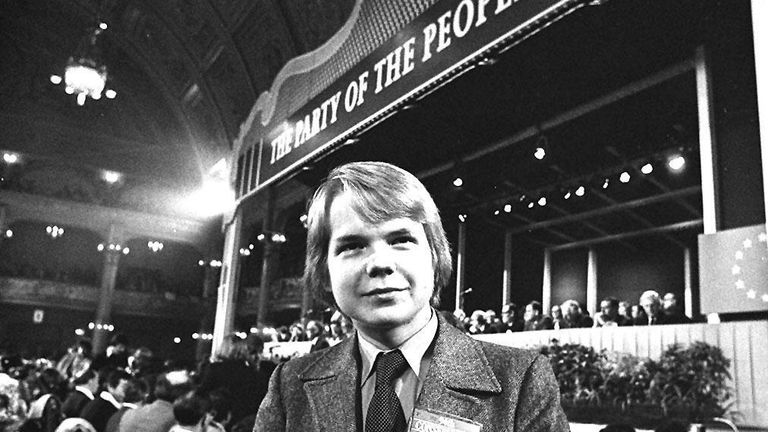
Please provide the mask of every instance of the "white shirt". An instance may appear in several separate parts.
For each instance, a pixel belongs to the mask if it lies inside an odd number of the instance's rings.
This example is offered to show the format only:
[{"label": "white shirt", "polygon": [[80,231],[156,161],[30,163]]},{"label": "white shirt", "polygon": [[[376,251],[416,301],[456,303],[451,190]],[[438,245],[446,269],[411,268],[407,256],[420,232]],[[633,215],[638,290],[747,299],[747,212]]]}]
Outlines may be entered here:
[{"label": "white shirt", "polygon": [[[400,400],[407,424],[411,416],[418,396],[424,383],[431,359],[431,353],[427,354],[427,350],[432,343],[437,332],[438,321],[433,309],[431,317],[425,326],[395,349],[400,349],[409,366],[406,370],[394,383],[394,389]],[[358,331],[359,349],[362,361],[361,399],[362,405],[363,424],[365,424],[368,408],[375,390],[376,374],[373,366],[377,356],[380,352],[390,352],[378,349]]]}]

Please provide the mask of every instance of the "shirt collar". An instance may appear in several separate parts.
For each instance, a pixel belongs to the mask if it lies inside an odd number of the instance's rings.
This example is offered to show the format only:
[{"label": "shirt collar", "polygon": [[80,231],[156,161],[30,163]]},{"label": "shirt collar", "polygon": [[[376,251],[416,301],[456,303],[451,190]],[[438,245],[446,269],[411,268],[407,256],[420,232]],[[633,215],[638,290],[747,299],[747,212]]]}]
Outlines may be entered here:
[{"label": "shirt collar", "polygon": [[83,386],[77,386],[76,385],[75,390],[80,392],[82,393],[91,400],[93,400],[94,396],[91,390]]},{"label": "shirt collar", "polygon": [[119,410],[122,406],[120,402],[118,402],[112,394],[107,391],[103,391],[100,393],[100,397],[105,400],[111,403],[115,408]]},{"label": "shirt collar", "polygon": [[434,310],[431,310],[431,317],[427,324],[399,346],[387,351],[381,350],[376,347],[358,332],[359,348],[362,361],[362,373],[361,387],[369,379],[373,371],[372,369],[377,356],[381,352],[389,352],[399,348],[411,369],[418,378],[420,371],[422,358],[434,339],[438,326],[438,322]]}]

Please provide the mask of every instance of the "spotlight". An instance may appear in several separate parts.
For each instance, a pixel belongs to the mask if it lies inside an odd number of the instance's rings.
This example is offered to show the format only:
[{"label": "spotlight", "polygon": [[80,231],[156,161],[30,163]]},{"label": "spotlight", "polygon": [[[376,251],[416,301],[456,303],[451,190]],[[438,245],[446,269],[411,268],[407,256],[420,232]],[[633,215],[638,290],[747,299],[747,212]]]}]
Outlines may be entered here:
[{"label": "spotlight", "polygon": [[464,183],[462,178],[460,177],[455,177],[452,183],[454,186],[458,188],[463,186]]},{"label": "spotlight", "polygon": [[12,238],[14,234],[12,229],[7,229],[4,234],[6,238]]},{"label": "spotlight", "polygon": [[50,82],[55,85],[57,85],[61,83],[62,81],[62,77],[58,75],[51,75],[50,78]]},{"label": "spotlight", "polygon": [[585,194],[585,190],[584,186],[579,186],[576,190],[575,192],[576,196],[583,197]]},{"label": "spotlight", "polygon": [[505,213],[510,213],[512,209],[512,205],[510,204],[505,204],[503,209]]},{"label": "spotlight", "polygon": [[647,163],[641,167],[641,172],[646,175],[647,175],[653,172],[653,166],[651,163]]},{"label": "spotlight", "polygon": [[609,178],[605,178],[603,183],[602,185],[602,189],[607,189],[609,185]]},{"label": "spotlight", "polygon": [[572,194],[570,190],[567,190],[563,196],[564,199],[567,200],[571,198]]},{"label": "spotlight", "polygon": [[7,152],[3,154],[3,161],[8,164],[13,164],[19,161],[19,156],[16,154]]},{"label": "spotlight", "polygon": [[668,166],[673,170],[677,171],[683,168],[684,167],[686,162],[684,157],[680,155],[677,155],[671,158],[670,158],[668,162]]},{"label": "spotlight", "polygon": [[621,183],[625,183],[625,184],[629,182],[631,177],[629,173],[626,171],[625,171],[621,173],[619,179]]},{"label": "spotlight", "polygon": [[532,209],[534,206],[535,205],[533,201],[529,202],[527,207],[530,209]]},{"label": "spotlight", "polygon": [[538,201],[538,205],[544,207],[542,206],[546,206],[547,202],[547,201],[546,197],[542,196],[543,197],[540,197]]},{"label": "spotlight", "polygon": [[534,156],[537,160],[543,160],[546,156],[546,151],[544,147],[538,147],[535,149]]},{"label": "spotlight", "polygon": [[466,222],[467,216],[468,215],[461,213],[463,214],[459,214],[458,217],[459,221],[463,223]]},{"label": "spotlight", "polygon": [[181,338],[179,337],[174,337],[173,342],[176,344],[180,344],[181,342]]},{"label": "spotlight", "polygon": [[500,214],[500,210],[496,209],[496,211],[495,209],[493,213],[496,217],[497,216]]}]

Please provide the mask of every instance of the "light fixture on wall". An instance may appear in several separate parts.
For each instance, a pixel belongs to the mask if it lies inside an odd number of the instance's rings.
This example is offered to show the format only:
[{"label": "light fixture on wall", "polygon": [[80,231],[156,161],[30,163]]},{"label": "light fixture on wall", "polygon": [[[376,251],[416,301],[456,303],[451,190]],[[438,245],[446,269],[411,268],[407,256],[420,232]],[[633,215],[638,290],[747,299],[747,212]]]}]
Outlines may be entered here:
[{"label": "light fixture on wall", "polygon": [[108,74],[107,68],[101,59],[101,52],[98,46],[98,38],[108,27],[105,22],[100,22],[98,26],[93,30],[79,43],[73,55],[69,58],[65,67],[63,79],[60,75],[50,75],[50,82],[55,85],[64,83],[66,93],[76,95],[78,105],[83,106],[89,96],[93,100],[100,100],[103,92],[108,99],[114,99],[117,94],[113,89],[106,89]]}]

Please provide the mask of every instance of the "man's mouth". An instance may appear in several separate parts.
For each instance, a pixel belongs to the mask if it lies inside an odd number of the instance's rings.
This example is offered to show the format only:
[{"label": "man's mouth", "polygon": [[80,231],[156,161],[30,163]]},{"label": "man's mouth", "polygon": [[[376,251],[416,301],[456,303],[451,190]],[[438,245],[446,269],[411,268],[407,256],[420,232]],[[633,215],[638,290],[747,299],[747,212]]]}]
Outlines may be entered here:
[{"label": "man's mouth", "polygon": [[405,288],[376,288],[364,294],[364,296],[374,296],[387,294],[389,293],[403,291],[407,289]]}]

